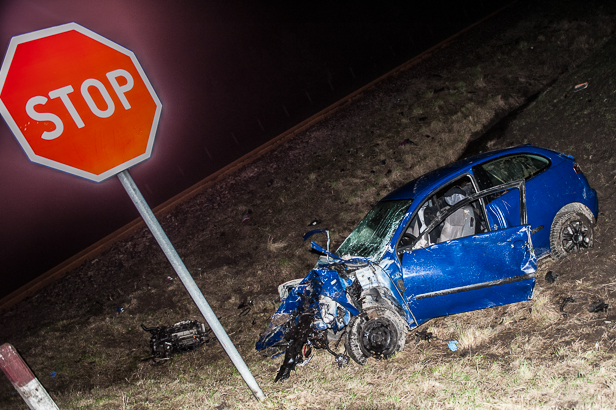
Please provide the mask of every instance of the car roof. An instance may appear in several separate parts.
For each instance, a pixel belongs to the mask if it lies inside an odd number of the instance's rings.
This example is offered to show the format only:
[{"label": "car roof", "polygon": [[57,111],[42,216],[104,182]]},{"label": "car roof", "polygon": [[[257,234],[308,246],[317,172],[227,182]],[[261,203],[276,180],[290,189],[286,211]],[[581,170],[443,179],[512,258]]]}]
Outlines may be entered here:
[{"label": "car roof", "polygon": [[382,201],[409,199],[414,199],[428,194],[435,188],[459,175],[469,172],[472,166],[492,159],[507,155],[518,153],[530,153],[542,155],[549,158],[553,164],[567,157],[573,159],[572,157],[550,150],[528,145],[524,145],[515,147],[487,152],[461,160],[429,172],[402,186],[396,189],[383,198]]}]

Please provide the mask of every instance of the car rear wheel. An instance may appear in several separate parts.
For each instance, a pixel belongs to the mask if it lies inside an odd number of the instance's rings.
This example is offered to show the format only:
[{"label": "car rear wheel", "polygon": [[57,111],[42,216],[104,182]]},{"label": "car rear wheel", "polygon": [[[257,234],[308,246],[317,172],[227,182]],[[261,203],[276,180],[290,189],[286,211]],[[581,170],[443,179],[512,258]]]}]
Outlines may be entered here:
[{"label": "car rear wheel", "polygon": [[378,359],[386,359],[392,356],[397,351],[403,350],[405,342],[407,330],[406,324],[398,314],[390,310],[381,308],[375,308],[353,317],[350,322],[345,343],[345,347],[348,354],[354,361],[361,365],[365,364],[368,358],[371,357]]},{"label": "car rear wheel", "polygon": [[582,204],[570,204],[569,209],[563,208],[556,216],[553,222],[550,235],[551,255],[554,260],[558,260],[562,259],[571,253],[577,252],[582,249],[593,247],[594,233],[593,225]]}]

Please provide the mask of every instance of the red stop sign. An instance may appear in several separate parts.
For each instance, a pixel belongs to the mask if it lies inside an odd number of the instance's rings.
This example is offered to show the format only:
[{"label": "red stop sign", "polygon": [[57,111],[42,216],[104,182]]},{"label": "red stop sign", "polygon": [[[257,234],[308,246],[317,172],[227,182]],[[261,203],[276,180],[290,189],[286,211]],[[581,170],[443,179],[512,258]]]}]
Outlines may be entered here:
[{"label": "red stop sign", "polygon": [[0,112],[31,161],[99,182],[150,157],[162,105],[134,54],[129,50],[75,23],[67,24],[13,37],[0,71]]}]

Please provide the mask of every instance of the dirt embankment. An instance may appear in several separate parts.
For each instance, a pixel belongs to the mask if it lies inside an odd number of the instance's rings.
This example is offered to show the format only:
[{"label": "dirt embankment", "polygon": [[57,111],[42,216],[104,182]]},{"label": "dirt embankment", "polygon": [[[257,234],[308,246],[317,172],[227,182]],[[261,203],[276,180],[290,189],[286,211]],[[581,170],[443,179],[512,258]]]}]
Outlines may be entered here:
[{"label": "dirt embankment", "polygon": [[[422,407],[423,402],[460,387],[456,377],[439,377],[442,366],[461,366],[454,371],[477,375],[476,394],[483,403],[494,395],[492,361],[506,377],[498,389],[500,403],[515,400],[565,407],[573,392],[542,396],[540,383],[526,378],[525,394],[507,380],[518,380],[524,336],[527,342],[522,356],[544,373],[554,367],[554,346],[604,345],[606,355],[584,358],[583,369],[594,369],[600,361],[613,360],[615,330],[608,322],[616,321],[611,313],[589,314],[588,305],[600,299],[611,303],[616,248],[611,233],[616,223],[612,198],[616,189],[615,158],[616,85],[610,76],[616,71],[616,42],[607,42],[616,27],[616,13],[600,5],[573,1],[536,4],[524,2],[472,31],[412,69],[387,80],[338,113],[214,187],[188,201],[160,219],[162,225],[233,340],[270,396],[285,400],[285,387],[270,383],[278,367],[254,354],[254,343],[275,307],[277,284],[304,275],[316,261],[300,238],[312,220],[331,230],[335,248],[378,198],[405,182],[460,157],[469,142],[538,93],[539,97],[511,121],[500,139],[488,143],[489,148],[529,143],[575,155],[599,196],[601,210],[594,249],[560,263],[542,263],[536,298],[532,303],[437,319],[428,325],[440,337],[458,338],[472,354],[456,355],[432,345],[407,346],[404,352],[386,363],[371,364],[369,368],[334,370],[316,361],[295,375],[306,401],[317,407],[332,406],[329,397],[339,397],[340,379],[357,377],[361,389],[345,396],[343,405],[370,406],[370,400],[395,397],[401,405]],[[252,407],[251,399],[237,393],[246,387],[234,376],[220,347],[214,343],[194,353],[176,358],[173,365],[154,367],[140,360],[148,356],[147,336],[138,325],[168,325],[184,319],[203,320],[150,234],[144,229],[0,317],[0,342],[9,341],[17,347],[49,390],[65,407],[142,408],[139,403],[148,402],[149,408],[163,408],[171,400],[187,400],[174,407],[199,408],[201,402],[213,407],[231,402],[237,407]],[[415,384],[414,373],[441,385],[417,388],[411,396],[390,389],[397,381],[387,366],[393,366]],[[6,380],[0,383],[0,406],[20,406]],[[543,278],[548,269],[560,277],[549,285]],[[549,380],[564,387],[568,379],[560,374]],[[250,302],[251,311],[240,317],[238,307]],[[557,359],[571,367],[563,350],[557,350]],[[301,408],[301,403],[282,401],[282,407]],[[608,390],[597,387],[598,397],[607,397]],[[314,390],[313,378],[327,378]],[[588,82],[587,87],[575,92],[574,85]],[[561,303],[568,297],[574,298],[560,312]],[[321,362],[332,364],[326,355]]]}]

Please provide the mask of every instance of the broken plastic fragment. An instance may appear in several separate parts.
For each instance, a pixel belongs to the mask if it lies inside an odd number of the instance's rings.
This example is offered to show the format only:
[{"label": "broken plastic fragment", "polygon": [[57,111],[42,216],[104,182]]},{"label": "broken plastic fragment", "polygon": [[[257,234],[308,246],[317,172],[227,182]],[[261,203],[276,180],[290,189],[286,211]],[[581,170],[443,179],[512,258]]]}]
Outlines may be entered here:
[{"label": "broken plastic fragment", "polygon": [[584,82],[584,83],[579,84],[574,87],[574,90],[575,92],[583,90],[587,88],[588,86],[588,82]]},{"label": "broken plastic fragment", "polygon": [[456,351],[458,350],[458,342],[456,340],[452,340],[447,343],[447,344],[450,350],[455,352]]},{"label": "broken plastic fragment", "polygon": [[313,356],[311,356],[307,358],[302,362],[297,364],[297,366],[298,366],[302,367],[306,365],[311,361]]},{"label": "broken plastic fragment", "polygon": [[603,301],[599,301],[599,302],[594,303],[589,307],[588,311],[591,313],[606,312],[609,306],[608,304]]},{"label": "broken plastic fragment", "polygon": [[545,276],[545,281],[550,284],[554,283],[557,279],[558,279],[559,275],[555,274],[551,271],[548,271]]}]

